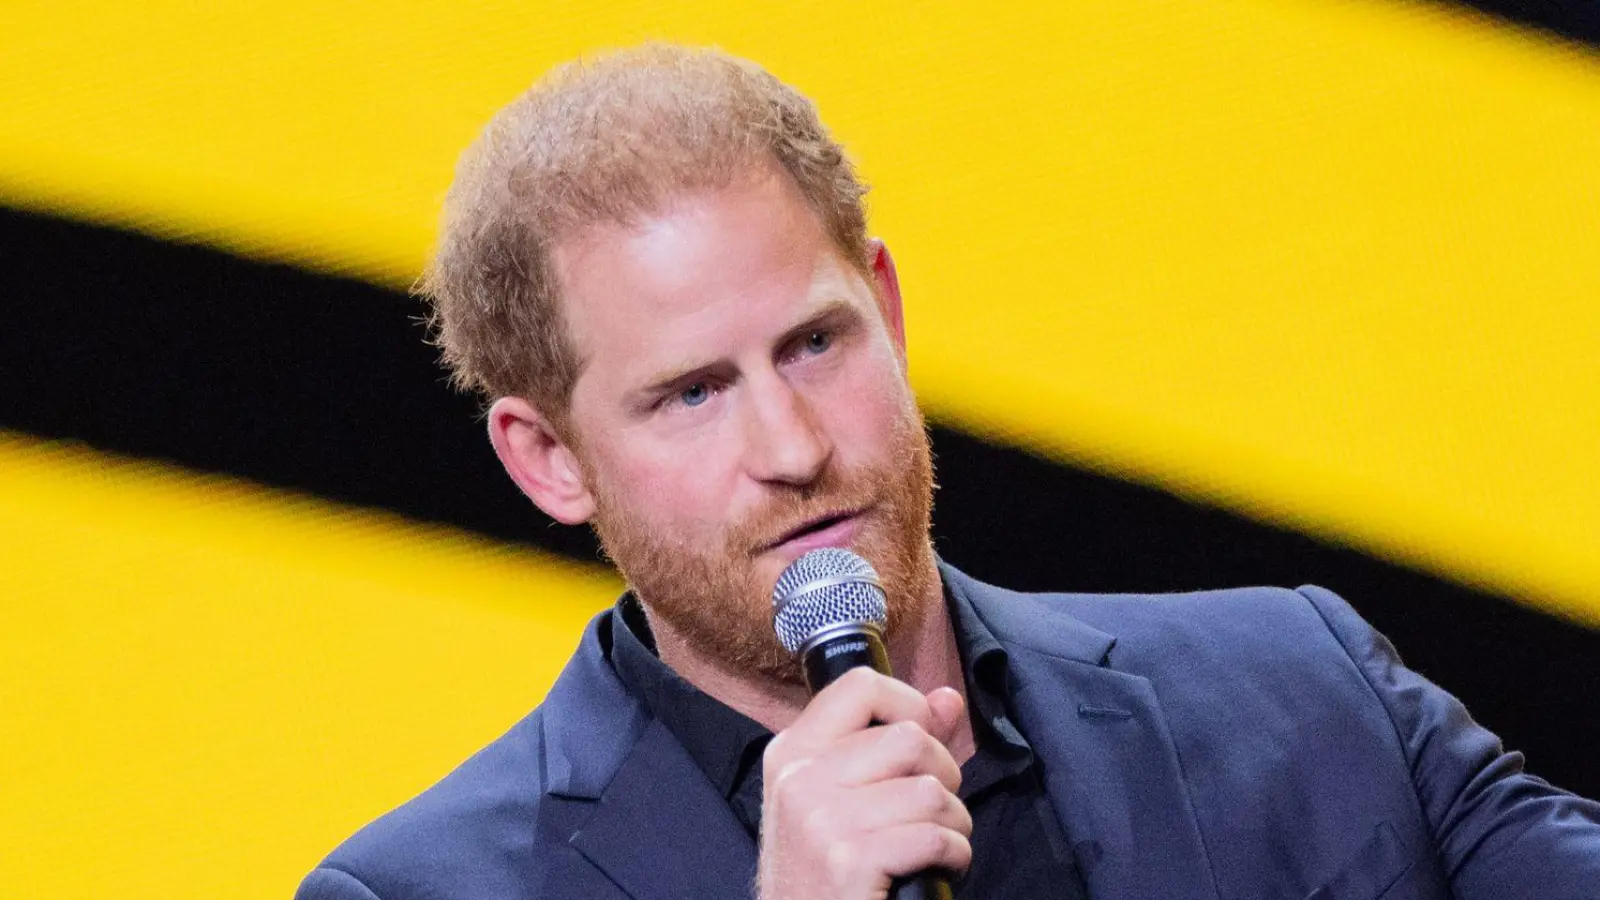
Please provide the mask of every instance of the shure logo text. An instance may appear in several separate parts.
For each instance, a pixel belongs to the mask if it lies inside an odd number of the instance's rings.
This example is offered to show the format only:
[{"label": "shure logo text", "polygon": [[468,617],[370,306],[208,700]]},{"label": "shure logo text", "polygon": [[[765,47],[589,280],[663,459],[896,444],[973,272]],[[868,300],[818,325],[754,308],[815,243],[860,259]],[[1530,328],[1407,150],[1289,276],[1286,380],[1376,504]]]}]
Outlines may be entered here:
[{"label": "shure logo text", "polygon": [[842,653],[848,652],[863,651],[867,649],[867,645],[865,641],[858,640],[829,646],[825,651],[825,658],[832,658]]}]

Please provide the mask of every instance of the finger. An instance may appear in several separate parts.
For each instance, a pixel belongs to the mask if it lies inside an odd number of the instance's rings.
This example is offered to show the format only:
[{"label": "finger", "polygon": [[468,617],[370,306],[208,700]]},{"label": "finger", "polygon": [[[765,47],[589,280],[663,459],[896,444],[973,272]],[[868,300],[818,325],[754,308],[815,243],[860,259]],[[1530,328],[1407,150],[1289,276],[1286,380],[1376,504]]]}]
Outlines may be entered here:
[{"label": "finger", "polygon": [[843,786],[858,786],[903,777],[922,775],[932,775],[947,791],[954,792],[960,785],[960,767],[946,746],[913,722],[901,722],[868,729],[840,740],[816,759],[817,771],[834,773],[832,780]]},{"label": "finger", "polygon": [[970,837],[973,825],[970,813],[960,798],[933,776],[921,775],[878,782],[859,787],[844,794],[841,802],[829,812],[830,822],[824,823],[831,833],[840,834],[850,832],[863,835],[863,840],[872,840],[870,833],[896,826],[921,822],[931,823]]},{"label": "finger", "polygon": [[930,823],[911,823],[880,830],[873,835],[872,841],[860,844],[860,865],[893,878],[909,876],[930,869],[941,869],[957,874],[964,873],[971,863],[972,851],[969,839],[956,831]]},{"label": "finger", "polygon": [[933,722],[927,700],[920,692],[904,683],[864,667],[852,670],[817,694],[786,732],[794,733],[788,742],[805,746],[825,744],[873,725],[911,721],[927,731]]},{"label": "finger", "polygon": [[929,705],[932,722],[928,732],[942,743],[948,745],[953,741],[966,717],[966,702],[958,691],[949,687],[941,687],[929,693],[926,698]]}]

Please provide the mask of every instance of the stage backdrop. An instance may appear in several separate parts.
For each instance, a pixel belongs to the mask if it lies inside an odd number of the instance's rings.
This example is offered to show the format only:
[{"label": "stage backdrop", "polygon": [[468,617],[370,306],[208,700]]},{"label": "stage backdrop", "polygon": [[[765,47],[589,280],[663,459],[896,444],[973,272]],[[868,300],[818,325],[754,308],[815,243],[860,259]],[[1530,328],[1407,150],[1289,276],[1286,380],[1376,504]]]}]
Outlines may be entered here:
[{"label": "stage backdrop", "polygon": [[939,551],[977,575],[1016,587],[1143,590],[1318,582],[1340,591],[1395,640],[1410,663],[1449,687],[1554,781],[1598,795],[1600,616],[1600,308],[1600,32],[1590,3],[1524,5],[1521,25],[1463,6],[1378,0],[1133,0],[1112,4],[746,3],[8,3],[0,14],[0,638],[0,892],[17,897],[285,897],[325,850],[373,816],[412,795],[537,704],[593,613],[619,590],[584,532],[552,527],[498,473],[472,402],[445,389],[406,289],[422,267],[455,157],[491,114],[554,62],[653,37],[713,45],[756,59],[812,96],[872,183],[872,228],[895,248],[907,298],[913,382],[932,419],[942,487],[936,516]]}]

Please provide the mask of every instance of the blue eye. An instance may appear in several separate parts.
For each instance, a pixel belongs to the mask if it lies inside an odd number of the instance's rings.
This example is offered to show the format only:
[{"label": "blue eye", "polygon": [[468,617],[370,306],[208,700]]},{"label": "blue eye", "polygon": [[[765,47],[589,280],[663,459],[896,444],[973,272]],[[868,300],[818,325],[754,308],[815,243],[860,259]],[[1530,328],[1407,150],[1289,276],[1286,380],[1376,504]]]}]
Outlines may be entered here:
[{"label": "blue eye", "polygon": [[685,406],[693,407],[703,404],[710,396],[710,392],[704,382],[697,382],[680,392],[679,398]]},{"label": "blue eye", "polygon": [[812,354],[819,354],[824,352],[831,346],[832,334],[826,331],[813,331],[806,337],[805,349]]}]

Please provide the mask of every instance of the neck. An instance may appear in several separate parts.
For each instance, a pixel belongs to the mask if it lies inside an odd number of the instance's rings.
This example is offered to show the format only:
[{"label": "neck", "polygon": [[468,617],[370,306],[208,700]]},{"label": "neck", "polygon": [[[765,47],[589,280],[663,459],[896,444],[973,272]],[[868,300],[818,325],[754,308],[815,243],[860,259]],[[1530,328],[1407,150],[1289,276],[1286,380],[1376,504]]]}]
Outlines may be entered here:
[{"label": "neck", "polygon": [[[651,615],[650,623],[661,660],[700,690],[776,733],[790,726],[811,699],[805,687],[753,673],[733,671],[706,655],[659,617]],[[899,632],[890,636],[888,650],[896,677],[925,694],[943,686],[953,688],[966,698],[965,682],[955,635],[943,597],[942,587],[936,566],[930,558],[919,608],[921,615],[909,617]],[[965,762],[976,750],[970,717],[964,717],[949,748],[958,762]]]}]

